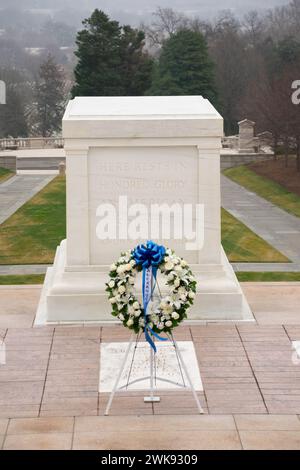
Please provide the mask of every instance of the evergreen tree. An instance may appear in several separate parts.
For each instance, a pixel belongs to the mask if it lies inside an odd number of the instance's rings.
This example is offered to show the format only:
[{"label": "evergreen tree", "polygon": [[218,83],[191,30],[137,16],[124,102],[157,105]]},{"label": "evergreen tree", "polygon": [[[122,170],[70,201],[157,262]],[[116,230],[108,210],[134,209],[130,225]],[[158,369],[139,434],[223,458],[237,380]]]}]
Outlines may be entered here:
[{"label": "evergreen tree", "polygon": [[209,56],[206,41],[201,33],[185,29],[183,29],[172,35],[164,42],[159,59],[157,71],[154,75],[152,87],[150,89],[149,94],[154,95],[200,95],[214,102],[216,101],[216,92],[214,80],[214,66]]},{"label": "evergreen tree", "polygon": [[144,33],[128,26],[121,27],[117,21],[110,20],[105,13],[96,9],[91,16],[83,22],[84,29],[78,33],[76,42],[77,48],[75,55],[79,58],[74,73],[76,82],[72,91],[72,96],[105,96],[138,95],[143,94],[149,88],[152,70],[152,59],[143,51],[144,43]]},{"label": "evergreen tree", "polygon": [[50,136],[61,129],[61,122],[65,107],[66,97],[66,84],[64,72],[54,61],[53,56],[49,55],[46,59],[40,66],[39,77],[35,87],[35,110],[34,114],[35,128],[35,133],[44,137]]},{"label": "evergreen tree", "polygon": [[13,137],[15,138],[28,136],[28,128],[26,120],[26,115],[25,111],[27,94],[27,84],[24,83],[24,75],[13,69],[0,69],[0,79],[6,83],[6,104],[0,104],[0,138],[5,137]]}]

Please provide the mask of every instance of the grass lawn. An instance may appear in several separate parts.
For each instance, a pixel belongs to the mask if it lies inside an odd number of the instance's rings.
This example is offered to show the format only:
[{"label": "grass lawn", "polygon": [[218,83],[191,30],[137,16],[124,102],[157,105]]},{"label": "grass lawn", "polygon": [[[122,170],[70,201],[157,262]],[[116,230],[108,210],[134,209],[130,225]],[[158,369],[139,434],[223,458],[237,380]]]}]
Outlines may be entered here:
[{"label": "grass lawn", "polygon": [[264,177],[258,175],[253,171],[245,166],[240,166],[227,169],[223,171],[223,174],[244,187],[269,201],[284,210],[300,218],[300,197],[296,194],[289,191],[279,184]]},{"label": "grass lawn", "polygon": [[34,275],[0,275],[0,285],[17,285],[36,284],[43,284],[45,275],[41,274],[35,274],[37,275],[32,274]]},{"label": "grass lawn", "polygon": [[[300,281],[300,272],[236,272],[237,277],[240,282],[293,282]],[[0,275],[0,285],[15,285],[38,284],[43,284],[44,280],[44,274],[37,274],[35,275]]]},{"label": "grass lawn", "polygon": [[230,214],[226,210],[222,209],[222,243],[225,251],[228,257],[231,262],[289,262],[289,259],[252,231],[245,225]]},{"label": "grass lawn", "polygon": [[0,264],[44,264],[52,263],[57,245],[66,237],[66,214],[65,177],[59,176],[53,180],[42,190],[29,201],[20,208],[6,221],[0,227]]},{"label": "grass lawn", "polygon": [[[65,177],[58,176],[0,226],[0,264],[52,264],[57,245],[66,237]],[[286,258],[248,228],[224,210],[222,210],[222,238],[224,247],[231,261],[240,262],[288,262]]]},{"label": "grass lawn", "polygon": [[235,274],[240,282],[284,282],[300,282],[300,272],[239,272]]},{"label": "grass lawn", "polygon": [[5,181],[14,175],[15,173],[11,170],[0,167],[0,183],[1,183]]}]

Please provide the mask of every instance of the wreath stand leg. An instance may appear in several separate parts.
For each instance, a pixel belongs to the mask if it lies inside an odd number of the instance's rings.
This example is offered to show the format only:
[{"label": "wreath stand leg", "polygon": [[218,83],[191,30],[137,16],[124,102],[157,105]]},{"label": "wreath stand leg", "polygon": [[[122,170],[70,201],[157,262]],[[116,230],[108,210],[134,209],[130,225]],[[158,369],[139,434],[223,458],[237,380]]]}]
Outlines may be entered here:
[{"label": "wreath stand leg", "polygon": [[105,412],[105,416],[109,415],[109,413],[115,394],[118,389],[118,386],[128,358],[133,341],[134,335],[131,335],[131,337],[126,350],[124,358],[113,388],[111,393],[109,399]]},{"label": "wreath stand leg", "polygon": [[147,403],[160,402],[160,397],[158,396],[154,396],[154,369],[156,369],[155,358],[155,354],[152,348],[150,346],[149,350],[150,348],[150,396],[148,396],[144,397],[144,402]]},{"label": "wreath stand leg", "polygon": [[[105,416],[108,416],[110,411],[115,394],[120,391],[124,391],[130,384],[147,380],[150,380],[150,395],[145,397],[144,398],[144,402],[149,403],[160,402],[160,397],[154,395],[154,370],[155,372],[155,382],[157,380],[170,383],[179,387],[186,389],[188,388],[192,393],[198,409],[199,414],[204,414],[200,401],[191,379],[179,348],[172,334],[171,334],[170,338],[176,353],[179,367],[181,365],[189,384],[189,388],[184,384],[182,385],[171,380],[159,377],[156,377],[156,373],[155,354],[152,348],[150,348],[150,376],[134,380],[130,383],[128,378],[126,386],[119,387],[119,385],[134,339],[134,335],[131,336],[127,349],[113,388],[111,392],[105,412]],[[131,371],[137,346],[140,337],[138,334],[136,338],[132,361],[129,374],[131,373]]]}]

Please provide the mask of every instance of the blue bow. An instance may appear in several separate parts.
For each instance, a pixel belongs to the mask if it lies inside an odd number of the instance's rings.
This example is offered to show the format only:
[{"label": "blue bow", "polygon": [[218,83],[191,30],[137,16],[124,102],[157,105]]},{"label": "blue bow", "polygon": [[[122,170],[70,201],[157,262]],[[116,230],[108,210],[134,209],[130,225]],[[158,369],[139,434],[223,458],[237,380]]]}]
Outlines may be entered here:
[{"label": "blue bow", "polygon": [[[143,302],[145,325],[145,336],[146,340],[156,353],[156,347],[149,333],[149,332],[158,339],[162,341],[168,340],[166,338],[162,338],[151,329],[148,323],[147,308],[154,290],[155,288],[157,272],[159,264],[161,263],[166,252],[165,248],[156,244],[152,241],[147,241],[146,245],[140,245],[135,248],[133,252],[133,256],[136,264],[141,266],[143,270],[143,280],[142,284]],[[153,282],[154,278],[154,286],[152,286]]]}]

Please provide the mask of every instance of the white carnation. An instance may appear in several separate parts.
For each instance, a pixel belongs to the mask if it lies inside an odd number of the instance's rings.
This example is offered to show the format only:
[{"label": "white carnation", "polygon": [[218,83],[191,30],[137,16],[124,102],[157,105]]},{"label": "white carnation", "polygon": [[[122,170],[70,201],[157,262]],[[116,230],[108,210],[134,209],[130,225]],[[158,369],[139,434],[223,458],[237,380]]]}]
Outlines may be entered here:
[{"label": "white carnation", "polygon": [[135,311],[133,307],[131,306],[129,306],[128,309],[128,313],[130,314],[134,314]]},{"label": "white carnation", "polygon": [[117,272],[119,274],[125,273],[124,272],[124,265],[120,265],[119,267],[118,265]]},{"label": "white carnation", "polygon": [[171,262],[167,262],[165,265],[165,269],[168,271],[170,271],[174,268],[174,264]]}]

